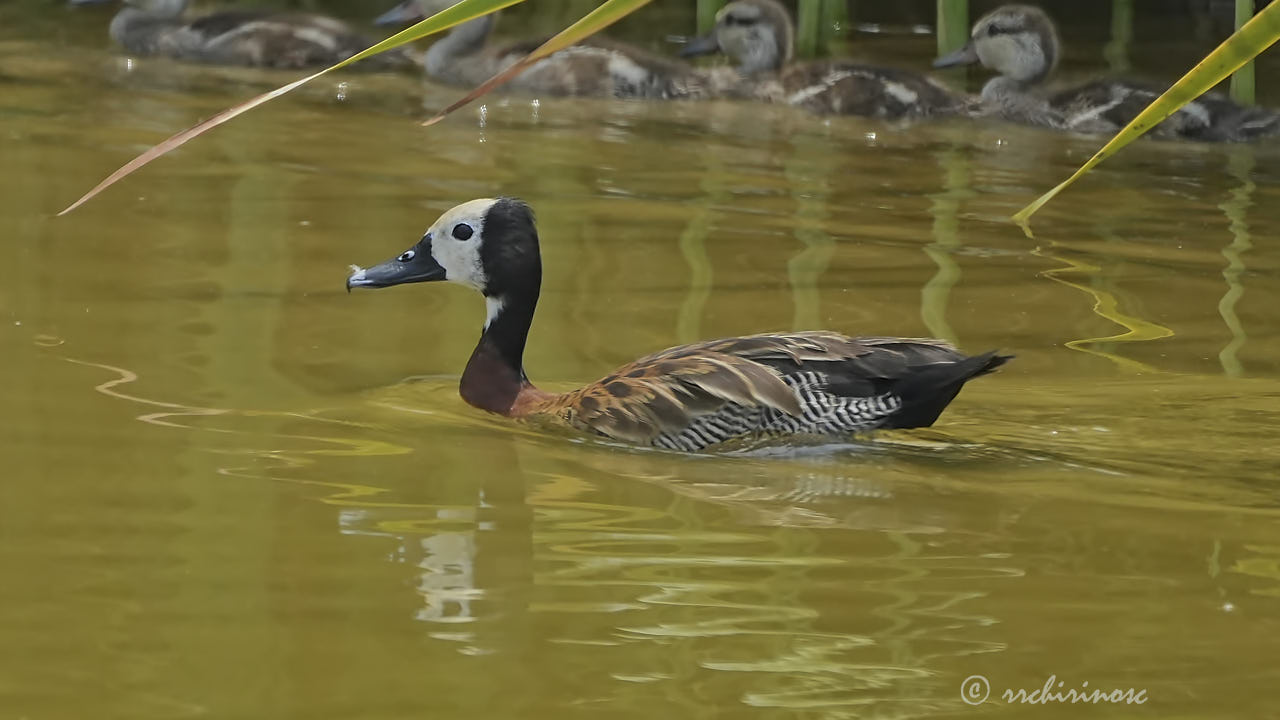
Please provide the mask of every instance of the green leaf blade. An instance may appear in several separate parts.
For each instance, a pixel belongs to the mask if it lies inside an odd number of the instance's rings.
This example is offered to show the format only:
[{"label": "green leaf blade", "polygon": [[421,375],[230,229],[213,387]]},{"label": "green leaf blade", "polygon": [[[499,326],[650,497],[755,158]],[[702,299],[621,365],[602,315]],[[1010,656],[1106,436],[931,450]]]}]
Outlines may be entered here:
[{"label": "green leaf blade", "polygon": [[1026,228],[1032,215],[1063,190],[1104,160],[1145,133],[1188,103],[1205,93],[1280,39],[1280,3],[1272,3],[1267,6],[1174,84],[1123,128],[1069,178],[1022,209],[1013,216],[1014,221]]},{"label": "green leaf blade", "polygon": [[213,116],[164,140],[126,163],[73,203],[58,213],[57,217],[66,215],[111,186],[156,159],[210,130],[244,113],[328,73],[372,56],[398,47],[473,19],[519,3],[525,0],[461,0],[454,5],[346,59],[303,78],[257,96]]}]

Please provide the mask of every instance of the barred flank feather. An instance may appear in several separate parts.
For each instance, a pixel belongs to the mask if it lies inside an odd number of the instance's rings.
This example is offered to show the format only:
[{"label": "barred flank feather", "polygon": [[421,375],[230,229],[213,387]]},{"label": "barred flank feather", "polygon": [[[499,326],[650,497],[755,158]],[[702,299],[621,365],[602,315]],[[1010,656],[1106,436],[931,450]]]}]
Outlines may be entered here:
[{"label": "barred flank feather", "polygon": [[539,412],[555,413],[577,427],[613,438],[675,450],[696,451],[738,438],[796,434],[838,436],[884,427],[913,427],[931,424],[969,378],[993,370],[1008,358],[991,354],[968,358],[943,341],[881,337],[853,338],[829,331],[737,337],[677,347],[637,360],[596,383],[552,399]]}]

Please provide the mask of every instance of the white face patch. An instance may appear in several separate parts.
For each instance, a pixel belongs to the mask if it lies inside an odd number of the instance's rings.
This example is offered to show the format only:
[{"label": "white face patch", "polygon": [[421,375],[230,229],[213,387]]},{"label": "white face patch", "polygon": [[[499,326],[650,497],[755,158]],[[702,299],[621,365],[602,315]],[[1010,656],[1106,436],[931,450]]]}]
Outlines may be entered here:
[{"label": "white face patch", "polygon": [[482,292],[488,283],[481,261],[480,249],[484,241],[483,228],[485,216],[496,200],[492,199],[477,199],[459,205],[445,212],[430,228],[432,257],[446,272],[445,279]]}]

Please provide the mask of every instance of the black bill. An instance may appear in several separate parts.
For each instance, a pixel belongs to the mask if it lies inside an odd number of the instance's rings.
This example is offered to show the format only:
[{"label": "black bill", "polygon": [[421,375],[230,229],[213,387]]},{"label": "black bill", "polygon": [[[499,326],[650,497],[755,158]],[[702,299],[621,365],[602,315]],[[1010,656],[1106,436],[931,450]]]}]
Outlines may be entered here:
[{"label": "black bill", "polygon": [[369,268],[352,267],[353,272],[345,282],[348,292],[353,288],[379,288],[402,284],[446,280],[446,270],[432,257],[430,243],[425,239],[397,257]]},{"label": "black bill", "polygon": [[933,68],[943,68],[975,64],[979,62],[979,58],[975,47],[972,42],[959,49],[936,59],[933,63]]},{"label": "black bill", "polygon": [[377,25],[398,25],[418,22],[426,18],[425,14],[418,5],[417,0],[405,0],[376,18],[373,22]]},{"label": "black bill", "polygon": [[692,38],[686,43],[679,53],[681,57],[690,57],[711,54],[719,51],[719,47],[716,38],[712,35]]}]

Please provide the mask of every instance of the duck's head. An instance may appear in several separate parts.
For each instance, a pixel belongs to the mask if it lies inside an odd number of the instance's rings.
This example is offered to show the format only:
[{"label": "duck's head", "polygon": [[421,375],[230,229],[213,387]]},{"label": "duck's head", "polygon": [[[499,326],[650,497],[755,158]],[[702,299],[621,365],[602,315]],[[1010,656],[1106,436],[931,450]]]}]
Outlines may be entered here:
[{"label": "duck's head", "polygon": [[353,271],[346,281],[347,288],[379,288],[408,283],[439,281],[449,281],[477,290],[490,300],[492,317],[508,298],[516,296],[536,298],[541,279],[541,265],[538,239],[533,213],[528,205],[516,198],[475,199],[459,205],[443,213],[418,242],[395,258],[366,269],[353,266]]},{"label": "duck's head", "polygon": [[1041,8],[1025,5],[1004,5],[980,18],[973,26],[969,43],[961,49],[937,59],[933,66],[939,68],[976,63],[1023,84],[1033,84],[1043,80],[1054,70],[1059,54],[1059,42],[1055,26],[1051,18]]},{"label": "duck's head", "polygon": [[794,28],[787,10],[776,0],[734,0],[719,11],[711,34],[691,40],[680,53],[686,57],[720,52],[729,56],[745,74],[778,70],[793,58]]},{"label": "duck's head", "polygon": [[[173,18],[181,16],[186,9],[189,0],[123,0],[124,4],[142,11],[150,15],[167,18]],[[111,2],[116,0],[69,0],[69,4],[74,5],[97,4]]]}]

